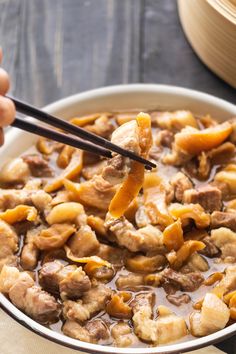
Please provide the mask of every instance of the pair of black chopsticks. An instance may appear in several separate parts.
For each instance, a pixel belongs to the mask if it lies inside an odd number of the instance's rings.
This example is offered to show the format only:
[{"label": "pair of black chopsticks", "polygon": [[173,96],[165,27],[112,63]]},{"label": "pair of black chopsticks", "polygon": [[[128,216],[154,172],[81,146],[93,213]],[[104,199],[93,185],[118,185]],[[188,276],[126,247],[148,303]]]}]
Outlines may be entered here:
[{"label": "pair of black chopsticks", "polygon": [[17,111],[24,114],[35,118],[40,121],[41,121],[74,135],[75,137],[55,131],[51,129],[37,125],[21,118],[16,117],[11,126],[16,127],[22,130],[30,132],[37,135],[69,145],[87,151],[109,158],[112,157],[111,151],[115,152],[121,155],[144,164],[146,169],[151,169],[156,167],[155,164],[131,152],[120,147],[101,137],[87,131],[77,126],[66,121],[51,115],[35,107],[25,103],[15,98],[9,97],[14,103]]}]

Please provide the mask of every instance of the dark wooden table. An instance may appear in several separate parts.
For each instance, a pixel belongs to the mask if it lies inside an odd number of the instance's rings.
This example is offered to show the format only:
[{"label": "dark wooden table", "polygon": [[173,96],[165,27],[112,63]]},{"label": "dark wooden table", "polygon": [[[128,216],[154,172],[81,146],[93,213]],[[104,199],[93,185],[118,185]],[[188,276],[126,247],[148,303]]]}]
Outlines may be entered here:
[{"label": "dark wooden table", "polygon": [[[0,44],[3,48],[4,54],[3,66],[8,70],[11,76],[11,93],[18,97],[36,105],[41,106],[63,97],[82,91],[107,85],[142,82],[149,83],[159,83],[182,86],[203,91],[236,103],[236,91],[217,77],[204,66],[194,53],[185,38],[178,19],[177,4],[175,0],[0,0]],[[236,354],[236,338],[219,343],[219,348],[230,354]]]}]

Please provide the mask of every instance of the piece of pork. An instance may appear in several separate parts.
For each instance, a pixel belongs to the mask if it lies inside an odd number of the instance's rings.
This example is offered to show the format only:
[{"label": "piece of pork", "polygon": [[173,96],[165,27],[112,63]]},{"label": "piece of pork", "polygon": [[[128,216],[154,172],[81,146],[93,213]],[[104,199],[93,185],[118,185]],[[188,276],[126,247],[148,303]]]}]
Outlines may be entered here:
[{"label": "piece of pork", "polygon": [[167,268],[162,271],[163,283],[163,287],[168,294],[173,294],[178,290],[190,292],[192,292],[199,288],[199,287],[202,283],[204,281],[204,277],[202,276],[200,272],[192,272],[185,274],[180,273],[175,271],[170,268]]},{"label": "piece of pork", "polygon": [[66,335],[72,338],[74,338],[84,342],[89,342],[90,344],[91,340],[90,335],[87,329],[85,328],[77,322],[73,320],[69,320],[67,319],[64,324],[62,328],[62,332]]},{"label": "piece of pork", "polygon": [[154,294],[150,292],[146,293],[141,293],[136,295],[135,299],[131,302],[131,306],[134,314],[132,318],[135,333],[141,340],[155,342],[157,337],[155,323],[152,319],[153,314]]},{"label": "piece of pork", "polygon": [[95,134],[108,139],[114,130],[114,126],[109,118],[105,115],[101,115],[100,117],[96,119],[94,124],[84,126],[84,130],[85,129]]},{"label": "piece of pork", "polygon": [[[115,144],[124,149],[131,151],[138,155],[140,154],[139,135],[137,121],[133,120],[122,125],[116,129],[113,133],[111,137],[111,142]],[[129,159],[116,154],[108,161],[107,166],[105,166],[102,173],[102,177],[112,185],[116,184],[121,183],[128,173],[130,168],[129,163]]]},{"label": "piece of pork", "polygon": [[217,248],[221,250],[221,258],[224,260],[229,260],[233,262],[236,260],[236,233],[229,229],[225,227],[220,227],[222,228],[216,229],[211,231],[211,240]]},{"label": "piece of pork", "polygon": [[198,127],[197,121],[196,119],[190,111],[182,110],[176,110],[178,111],[168,112],[160,112],[156,115],[156,119],[157,125],[161,127],[162,129],[166,129],[170,130],[174,132],[177,132],[187,126],[190,126],[196,128]]},{"label": "piece of pork", "polygon": [[111,297],[113,291],[109,287],[103,284],[98,284],[85,293],[80,300],[74,301],[69,300],[64,302],[63,305],[64,306],[63,311],[64,316],[66,319],[75,320],[81,322],[83,322],[91,318],[95,314],[104,309],[107,302]]},{"label": "piece of pork", "polygon": [[[160,130],[155,137],[155,143],[159,146],[161,145],[165,147],[171,148],[171,146],[174,140],[174,133],[169,130]],[[149,155],[150,157],[150,154]]]},{"label": "piece of pork", "polygon": [[201,312],[195,312],[191,313],[190,318],[190,328],[191,334],[198,337],[208,335],[217,331],[225,327],[230,317],[230,312],[226,304],[218,297],[214,294],[210,293],[207,293],[204,298],[204,300],[202,305]]},{"label": "piece of pork", "polygon": [[90,321],[83,327],[88,331],[88,332],[90,336],[90,339],[92,343],[101,343],[101,341],[105,344],[104,342],[108,341],[109,337],[110,337],[110,333],[109,329],[107,325],[103,320],[99,319],[95,319]]},{"label": "piece of pork", "polygon": [[87,291],[91,288],[91,283],[89,278],[86,274],[82,269],[82,267],[78,267],[75,265],[69,265],[65,266],[59,261],[56,260],[52,262],[45,263],[40,270],[39,275],[39,281],[41,286],[46,290],[52,293],[56,294],[60,293],[61,298],[66,299],[76,299],[80,297]]},{"label": "piece of pork", "polygon": [[101,161],[96,162],[93,164],[89,164],[84,166],[81,172],[82,176],[87,180],[88,180],[92,179],[95,175],[99,175],[102,173],[103,169],[106,165],[107,164],[105,160],[101,160]]},{"label": "piece of pork", "polygon": [[49,165],[49,161],[45,160],[42,155],[36,154],[29,154],[31,155],[26,155],[22,157],[23,161],[26,162],[29,167],[30,171],[32,176],[37,177],[52,177],[54,173],[53,172],[52,168]]},{"label": "piece of pork", "polygon": [[191,297],[187,294],[173,295],[175,294],[170,294],[166,296],[167,300],[174,305],[179,307],[180,306],[183,304],[186,304],[190,302],[191,301]]},{"label": "piece of pork", "polygon": [[16,257],[13,255],[17,252],[18,248],[18,237],[13,227],[8,224],[2,220],[0,220],[0,271],[4,264],[8,264],[8,265],[12,264],[14,265],[16,261]]},{"label": "piece of pork", "polygon": [[188,273],[197,271],[198,272],[205,272],[209,270],[209,265],[206,259],[201,255],[196,252],[194,252],[188,259],[186,264],[183,266],[180,269],[182,273]]},{"label": "piece of pork", "polygon": [[89,322],[84,326],[80,325],[78,322],[71,320],[66,320],[66,321],[62,328],[63,333],[68,336],[85,342],[94,343],[99,343],[100,341],[104,341],[103,342],[108,340],[110,336],[109,330],[105,322],[99,319],[96,319]]},{"label": "piece of pork", "polygon": [[129,172],[130,168],[129,163],[129,159],[124,157],[120,155],[115,155],[114,157],[110,159],[106,166],[103,168],[102,173],[102,177],[108,182],[112,185],[115,185],[122,182]]},{"label": "piece of pork", "polygon": [[134,314],[132,318],[136,335],[142,340],[154,343],[155,345],[168,343],[176,340],[186,335],[187,335],[187,327],[185,322],[183,318],[177,316],[173,313],[163,306],[158,307],[159,316],[156,321],[152,319],[152,297],[150,292],[148,295],[144,296],[143,294],[137,295],[134,301],[133,310]]},{"label": "piece of pork", "polygon": [[67,243],[70,249],[74,256],[80,257],[84,257],[94,255],[97,253],[100,245],[99,241],[98,241],[95,233],[91,228],[90,226],[86,225],[81,225],[81,226],[77,232],[71,237],[70,238]]},{"label": "piece of pork", "polygon": [[113,326],[111,330],[112,337],[114,338],[114,342],[115,346],[120,347],[128,347],[133,343],[135,339],[131,329],[128,323],[122,322],[120,321]]},{"label": "piece of pork", "polygon": [[40,252],[38,248],[34,242],[36,237],[37,237],[42,229],[42,227],[41,226],[36,228],[28,230],[25,239],[24,244],[20,257],[20,261],[21,265],[24,270],[32,270],[36,267],[38,260]]},{"label": "piece of pork", "polygon": [[119,127],[112,133],[111,142],[126,150],[128,150],[138,155],[140,154],[139,138],[139,134],[138,127],[136,120],[133,120],[124,124],[123,124]]},{"label": "piece of pork", "polygon": [[205,245],[205,248],[199,252],[202,254],[208,257],[214,257],[218,255],[219,254],[219,250],[214,243],[211,237],[209,236],[207,236],[203,238],[202,241]]},{"label": "piece of pork", "polygon": [[49,323],[57,321],[60,311],[60,306],[54,297],[36,285],[34,281],[31,277],[27,272],[19,272],[18,268],[12,267],[4,266],[0,274],[0,291],[8,295],[13,304],[28,315],[37,321],[43,323]]},{"label": "piece of pork", "polygon": [[208,184],[209,185],[201,186],[196,189],[189,189],[184,192],[183,198],[183,202],[188,204],[192,203],[196,204],[200,204],[204,209],[206,211],[211,213],[218,210],[221,210],[222,204],[222,194],[220,190],[218,188]]},{"label": "piece of pork", "polygon": [[184,318],[176,315],[167,308],[168,307],[162,306],[158,306],[158,310],[159,316],[156,321],[157,340],[156,340],[155,344],[157,345],[166,344],[180,339],[188,334],[187,326],[185,321]]},{"label": "piece of pork", "polygon": [[113,219],[108,217],[108,218],[105,224],[107,228],[112,234],[116,238],[116,242],[121,246],[125,247],[132,252],[143,251],[141,252],[153,251],[157,251],[163,249],[162,232],[158,228],[151,225],[141,228],[137,230],[134,228],[133,224],[123,217],[117,219]]},{"label": "piece of pork", "polygon": [[211,228],[215,229],[218,228],[225,227],[223,228],[228,228],[236,232],[236,212],[224,212],[216,211],[211,214]]},{"label": "piece of pork", "polygon": [[127,258],[130,254],[130,253],[127,249],[123,248],[116,247],[109,245],[101,243],[100,244],[98,251],[97,250],[96,255],[103,259],[108,261],[110,264],[111,262],[114,267],[122,267],[124,264]]},{"label": "piece of pork", "polygon": [[14,189],[4,189],[0,190],[0,208],[1,210],[12,209],[21,204],[28,205],[32,205],[36,207],[39,211],[44,211],[50,204],[52,200],[52,197],[47,193],[42,190],[28,190],[24,189],[20,190]]},{"label": "piece of pork", "polygon": [[175,198],[178,202],[182,202],[183,200],[184,192],[193,188],[193,185],[191,181],[184,173],[180,172],[178,172],[171,180],[171,182],[170,182],[174,189],[174,192]]}]

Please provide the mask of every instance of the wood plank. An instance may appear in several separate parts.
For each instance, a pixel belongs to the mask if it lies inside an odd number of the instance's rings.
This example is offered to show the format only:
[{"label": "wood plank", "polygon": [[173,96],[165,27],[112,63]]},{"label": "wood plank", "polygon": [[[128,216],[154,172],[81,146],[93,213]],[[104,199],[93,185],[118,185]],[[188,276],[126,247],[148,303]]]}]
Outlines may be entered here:
[{"label": "wood plank", "polygon": [[[1,2],[4,15],[4,23],[1,27],[1,39],[6,57],[5,63],[12,76],[12,93],[18,97],[41,106],[55,100],[81,91],[106,85],[140,81],[139,23],[140,19],[141,1],[131,0],[122,2],[114,0],[79,1],[75,0],[15,0]],[[14,67],[10,68],[9,53],[15,45]],[[15,29],[13,34],[7,32],[9,20]],[[14,9],[15,13],[9,13],[10,8]]]}]

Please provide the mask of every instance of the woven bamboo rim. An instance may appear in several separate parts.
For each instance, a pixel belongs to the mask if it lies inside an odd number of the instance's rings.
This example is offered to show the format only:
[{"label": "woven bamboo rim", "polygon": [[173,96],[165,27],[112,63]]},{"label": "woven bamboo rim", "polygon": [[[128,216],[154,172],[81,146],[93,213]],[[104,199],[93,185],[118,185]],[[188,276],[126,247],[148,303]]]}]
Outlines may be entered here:
[{"label": "woven bamboo rim", "polygon": [[208,67],[220,77],[236,89],[236,0],[178,0],[178,4],[180,20],[187,38],[198,56]]}]

